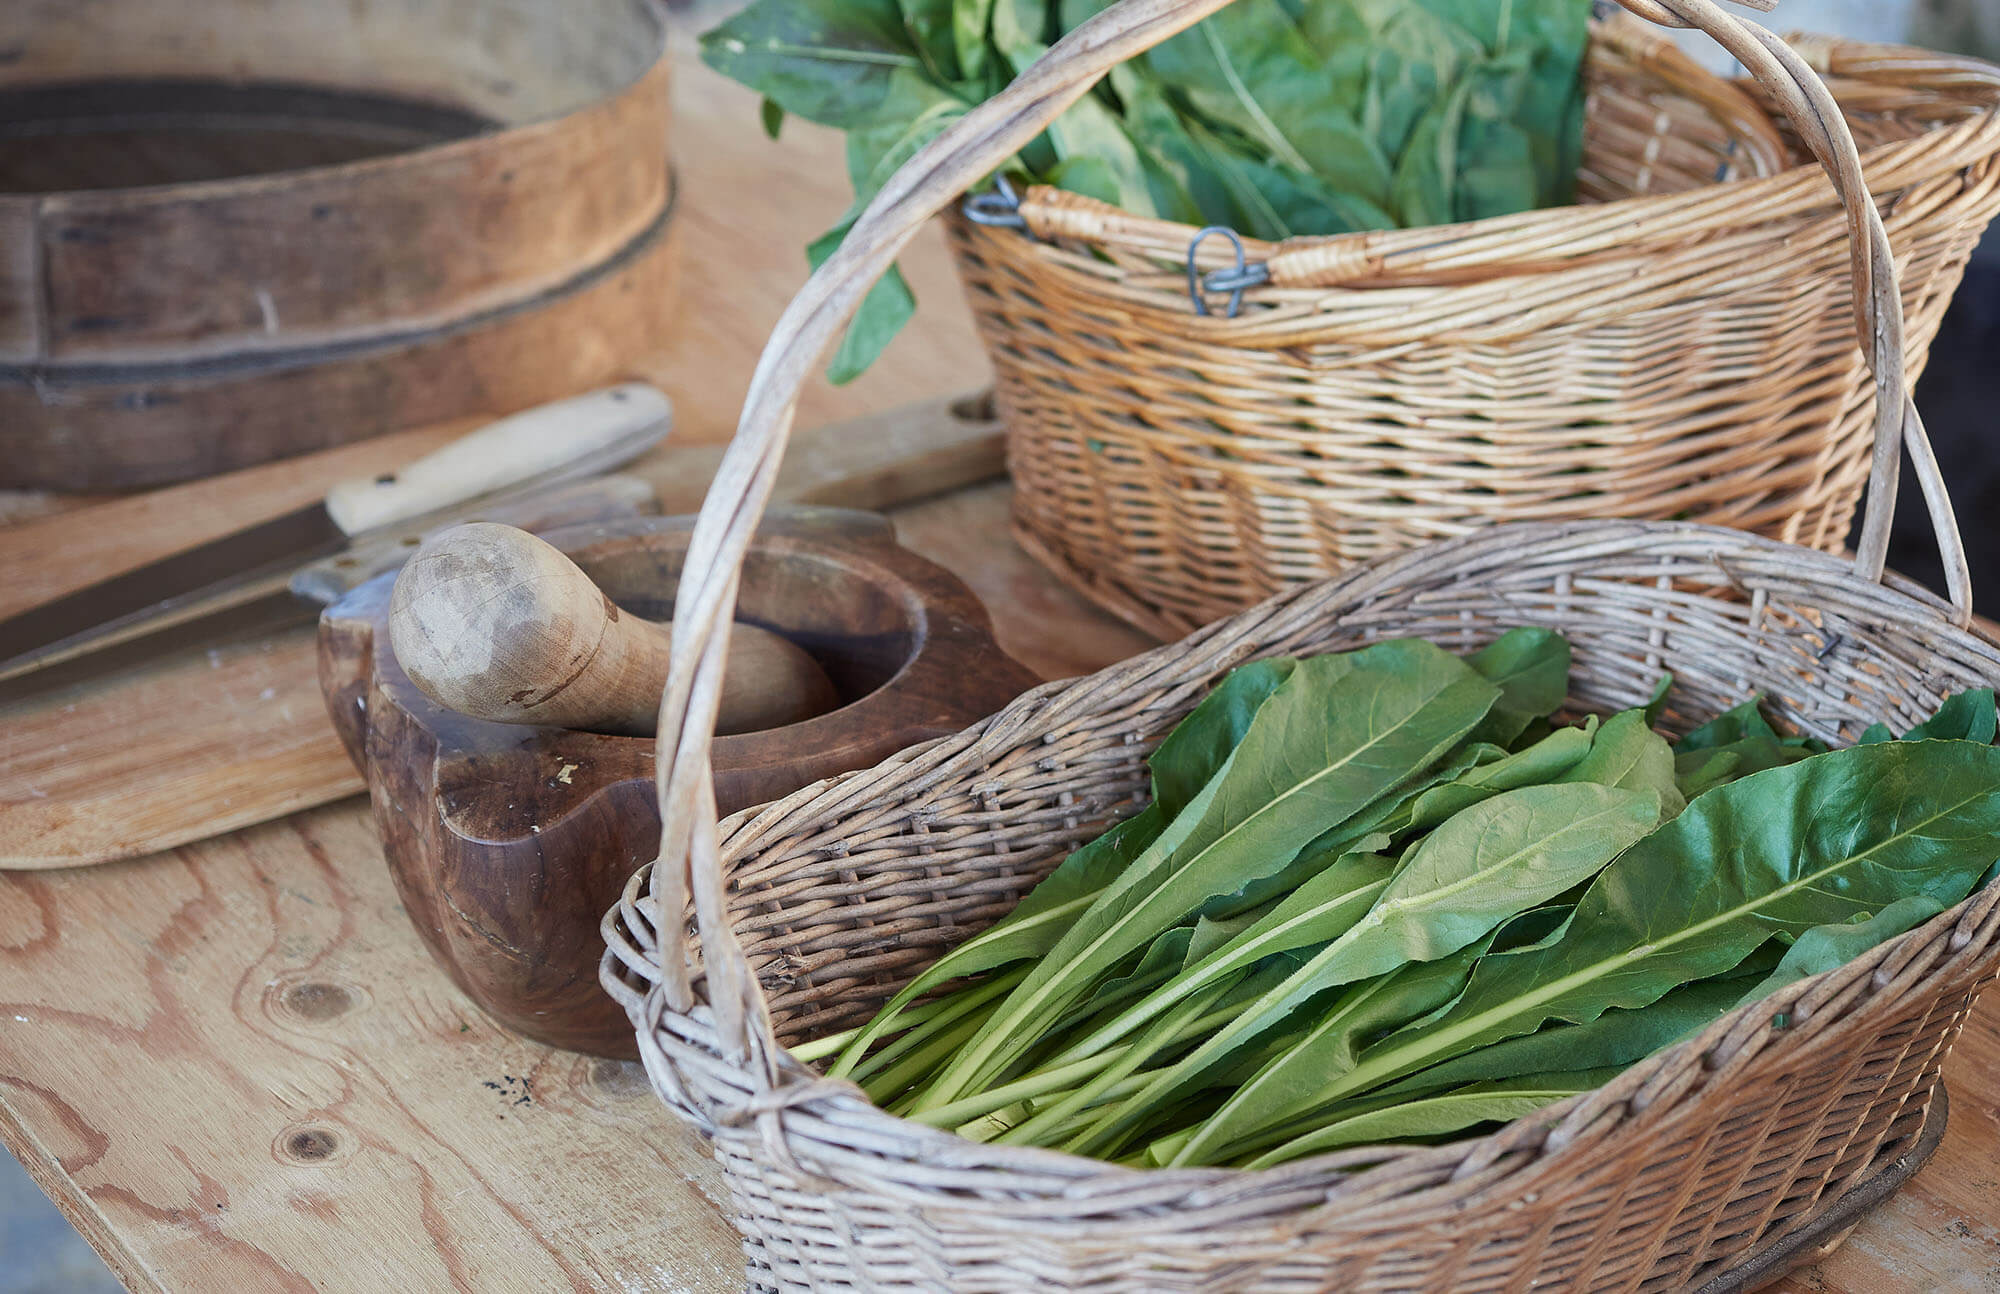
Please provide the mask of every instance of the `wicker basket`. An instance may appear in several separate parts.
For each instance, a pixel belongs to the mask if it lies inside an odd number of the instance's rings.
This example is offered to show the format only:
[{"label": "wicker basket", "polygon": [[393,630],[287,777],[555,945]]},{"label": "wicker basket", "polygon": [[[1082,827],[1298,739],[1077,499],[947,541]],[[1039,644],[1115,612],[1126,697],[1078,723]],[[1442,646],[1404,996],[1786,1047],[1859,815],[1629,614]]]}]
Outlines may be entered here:
[{"label": "wicker basket", "polygon": [[[1652,28],[1624,15],[1593,25],[1581,204],[1457,226],[1246,245],[1271,285],[1249,289],[1235,318],[1194,314],[1185,265],[1196,231],[1044,187],[1027,192],[1018,210],[1027,232],[953,221],[955,257],[996,372],[1014,482],[1017,538],[1058,576],[1119,616],[1169,638],[1288,586],[1487,522],[1589,516],[1703,520],[1833,551],[1845,542],[1866,475],[1869,382],[1844,309],[1845,222],[1816,172],[1785,169],[1810,155],[1783,142],[1764,103],[1701,70]],[[1802,46],[1846,108],[1886,215],[1904,286],[1908,366],[1917,374],[1972,247],[2000,204],[2000,68],[1909,50],[1816,40]],[[1231,245],[1215,236],[1200,243],[1209,269],[1233,261]]]},{"label": "wicker basket", "polygon": [[[1962,548],[1906,387],[1898,294],[1886,231],[1866,195],[1854,146],[1824,89],[1788,49],[1702,0],[1623,0],[1636,10],[1695,18],[1767,82],[1835,177],[1856,233],[1854,263],[1880,395],[1870,507],[1858,562],[1720,527],[1623,520],[1505,525],[1400,554],[1301,589],[1089,678],[1039,688],[977,727],[716,824],[708,749],[738,572],[784,448],[797,390],[862,296],[920,225],[1116,63],[1218,8],[1227,0],[1121,0],[911,161],[780,320],[694,537],[675,619],[674,665],[660,713],[662,853],[606,918],[605,985],[630,1011],[648,1073],[664,1100],[710,1134],[726,1175],[756,1288],[841,1291],[1368,1291],[1675,1290],[1693,1287],[1752,1250],[1797,1235],[1931,1099],[1946,1050],[2000,958],[2000,888],[1992,888],[1838,971],[1793,985],[1591,1091],[1490,1135],[1435,1148],[1358,1148],[1269,1170],[1131,1170],[1054,1151],[975,1144],[879,1111],[851,1084],[823,1079],[790,1057],[785,1045],[859,1020],[940,951],[994,920],[1073,846],[1141,803],[1147,752],[1223,672],[1252,657],[1340,650],[1374,638],[1415,634],[1469,648],[1518,623],[1559,626],[1575,644],[1575,703],[1601,709],[1643,703],[1662,668],[1675,671],[1683,722],[1761,691],[1794,728],[1839,741],[1878,717],[1913,722],[1950,691],[2000,677],[2000,650],[1969,632]],[[1907,444],[1931,504],[1957,601],[1948,604],[1880,569],[1901,444]]]}]

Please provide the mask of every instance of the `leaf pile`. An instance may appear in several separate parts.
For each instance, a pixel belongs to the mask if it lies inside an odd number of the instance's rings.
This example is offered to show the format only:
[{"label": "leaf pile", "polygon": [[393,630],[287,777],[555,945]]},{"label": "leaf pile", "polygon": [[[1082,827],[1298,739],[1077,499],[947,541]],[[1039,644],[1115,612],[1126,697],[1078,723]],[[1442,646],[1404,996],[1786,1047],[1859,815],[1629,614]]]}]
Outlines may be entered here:
[{"label": "leaf pile", "polygon": [[[1150,215],[1268,239],[1464,221],[1571,202],[1582,139],[1581,62],[1590,0],[1238,0],[1117,70],[1002,169]],[[856,201],[845,220],[808,249],[815,267],[837,247],[856,214],[904,161],[965,113],[997,92],[1059,38],[1110,2],[1100,0],[757,0],[702,39],[707,63],[765,95],[765,125],[774,135],[787,112],[843,130]],[[858,375],[902,326],[914,306],[906,283],[893,272],[868,297],[833,366],[836,381]]]},{"label": "leaf pile", "polygon": [[862,1028],[802,1049],[893,1112],[979,1140],[1053,1147],[1133,1164],[1265,1166],[1346,1145],[1441,1137],[1520,1116],[1587,1089],[1744,1002],[1840,963],[1934,916],[1979,886],[2000,849],[2000,763],[1992,691],[1965,692],[1912,732],[1840,750],[1776,732],[1751,700],[1672,744],[1652,728],[1669,680],[1648,707],[1566,725],[1553,718],[1567,694],[1569,644],[1553,631],[1520,628],[1464,660],[1420,640],[1385,641],[1351,653],[1250,664],[1226,677],[1153,753],[1153,804],[1072,854],[1004,920],[939,960]]}]

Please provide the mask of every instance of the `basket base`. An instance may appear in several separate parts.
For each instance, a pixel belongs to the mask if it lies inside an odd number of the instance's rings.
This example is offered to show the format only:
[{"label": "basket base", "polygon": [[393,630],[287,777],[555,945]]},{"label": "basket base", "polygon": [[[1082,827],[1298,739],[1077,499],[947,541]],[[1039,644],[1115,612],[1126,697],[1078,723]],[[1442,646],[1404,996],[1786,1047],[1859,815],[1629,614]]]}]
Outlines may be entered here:
[{"label": "basket base", "polygon": [[1947,1093],[1939,1082],[1916,1130],[1885,1142],[1870,1169],[1853,1187],[1827,1203],[1807,1223],[1695,1287],[1692,1294],[1750,1294],[1770,1287],[1802,1268],[1826,1259],[1845,1242],[1867,1213],[1891,1197],[1933,1157],[1944,1135],[1949,1112]]},{"label": "basket base", "polygon": [[[1140,630],[1165,641],[1177,641],[1210,619],[1187,610],[1173,611],[1154,606],[1134,590],[1110,576],[1074,562],[1016,517],[1010,529],[1016,544],[1059,581],[1095,605]],[[1229,607],[1217,611],[1216,615],[1229,614]]]},{"label": "basket base", "polygon": [[[1792,1232],[1746,1255],[1742,1260],[1693,1287],[1687,1294],[1753,1294],[1771,1287],[1801,1269],[1829,1258],[1849,1237],[1868,1213],[1891,1197],[1934,1156],[1945,1134],[1949,1111],[1948,1093],[1940,1080],[1915,1129],[1886,1140],[1868,1171],[1848,1191],[1822,1204],[1820,1211]],[[761,1279],[763,1275],[754,1266],[747,1274],[747,1288],[757,1294],[778,1294],[782,1286]]]}]

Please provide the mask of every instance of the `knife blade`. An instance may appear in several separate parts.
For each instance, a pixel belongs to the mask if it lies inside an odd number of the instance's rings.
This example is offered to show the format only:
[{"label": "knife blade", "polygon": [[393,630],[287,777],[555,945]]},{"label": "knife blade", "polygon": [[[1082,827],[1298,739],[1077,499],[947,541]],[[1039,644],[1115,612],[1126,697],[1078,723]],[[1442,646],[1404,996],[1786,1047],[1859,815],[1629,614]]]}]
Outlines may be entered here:
[{"label": "knife blade", "polygon": [[[415,525],[417,534],[466,517],[463,506],[476,502],[490,508],[520,503],[549,487],[595,476],[634,459],[667,436],[672,409],[665,395],[644,383],[628,383],[518,413],[472,432],[391,474],[336,485],[323,501],[141,566],[0,621],[0,683],[17,681],[59,664],[72,663],[62,676],[71,682],[90,675],[89,658],[108,649],[199,624],[228,630],[235,618],[284,617],[298,598],[289,588],[292,573],[309,564],[338,555],[371,536]],[[317,602],[292,608],[309,619],[318,612]],[[25,689],[41,690],[39,679]]]},{"label": "knife blade", "polygon": [[84,683],[95,683],[130,667],[143,667],[195,648],[220,646],[314,622],[328,604],[373,576],[397,568],[429,535],[466,521],[495,521],[533,532],[656,512],[659,506],[651,483],[629,475],[606,475],[520,499],[482,500],[420,518],[407,526],[382,528],[366,533],[334,556],[308,563],[279,577],[229,585],[226,594],[188,606],[175,618],[146,623],[84,652],[0,681],[0,707]]}]

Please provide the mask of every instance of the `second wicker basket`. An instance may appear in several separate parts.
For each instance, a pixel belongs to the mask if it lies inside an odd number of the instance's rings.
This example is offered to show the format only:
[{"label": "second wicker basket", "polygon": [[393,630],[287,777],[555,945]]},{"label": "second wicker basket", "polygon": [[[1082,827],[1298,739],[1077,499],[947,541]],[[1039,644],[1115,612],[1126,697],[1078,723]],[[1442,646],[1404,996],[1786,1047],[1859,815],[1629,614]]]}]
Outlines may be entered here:
[{"label": "second wicker basket", "polygon": [[[1222,291],[1202,316],[1190,300],[1186,262],[1197,232],[1045,187],[1026,192],[1010,229],[954,219],[954,253],[995,372],[1009,439],[1017,538],[1058,576],[1121,617],[1169,638],[1293,584],[1329,577],[1355,563],[1491,522],[1593,515],[1726,524],[1832,552],[1845,543],[1867,473],[1871,378],[1854,343],[1845,272],[1847,228],[1838,203],[1794,134],[1779,131],[1767,96],[1708,75],[1654,29],[1623,15],[1592,24],[1581,205],[1452,226],[1244,245],[1253,278],[1232,318]],[[1902,278],[1908,368],[1917,375],[1972,247],[2000,204],[2000,67],[1907,50],[1811,39],[1799,47],[1826,78],[1862,145]],[[1207,273],[1234,267],[1231,243],[1209,236],[1197,257]]]}]

